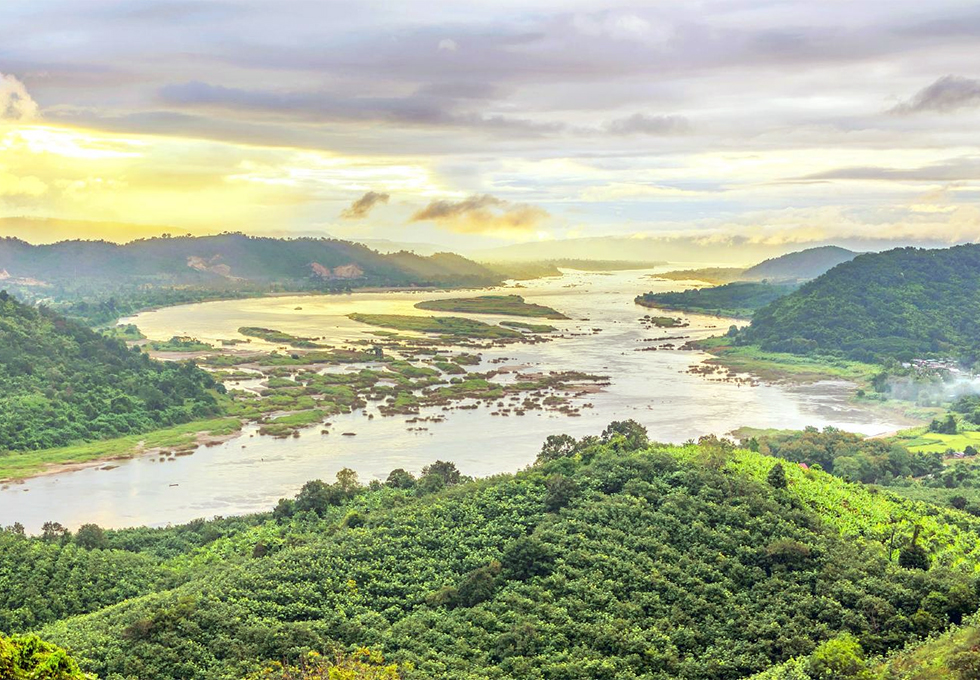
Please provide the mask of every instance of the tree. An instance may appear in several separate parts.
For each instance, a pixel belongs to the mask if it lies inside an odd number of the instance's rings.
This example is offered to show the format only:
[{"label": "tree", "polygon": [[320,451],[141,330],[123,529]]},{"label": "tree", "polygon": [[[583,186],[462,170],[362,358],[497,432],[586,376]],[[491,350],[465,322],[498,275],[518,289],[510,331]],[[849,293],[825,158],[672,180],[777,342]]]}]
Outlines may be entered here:
[{"label": "tree", "polygon": [[505,576],[517,580],[527,580],[535,576],[543,576],[551,572],[554,557],[551,548],[536,537],[530,536],[524,536],[513,541],[506,546],[501,560]]},{"label": "tree", "polygon": [[81,526],[77,532],[74,539],[76,544],[85,549],[104,549],[107,545],[107,541],[103,529],[97,525],[89,523]]},{"label": "tree", "polygon": [[770,486],[777,489],[783,489],[787,488],[787,481],[785,471],[781,463],[776,463],[770,470],[767,476],[767,480]]},{"label": "tree", "polygon": [[69,540],[71,535],[69,531],[64,526],[57,522],[48,521],[42,525],[42,532],[41,536],[42,540],[53,543],[57,542],[63,544]]},{"label": "tree", "polygon": [[861,680],[873,677],[865,661],[863,649],[855,637],[849,634],[844,634],[834,639],[827,641],[817,648],[810,657],[808,671],[810,676],[816,680]]},{"label": "tree", "polygon": [[917,543],[921,528],[920,526],[916,526],[911,542],[899,552],[899,565],[904,568],[911,569],[928,570],[930,566],[930,559],[927,551]]},{"label": "tree", "polygon": [[400,489],[409,489],[415,486],[416,482],[416,478],[412,474],[401,468],[390,471],[385,483],[387,486]]},{"label": "tree", "polygon": [[338,472],[336,476],[338,488],[344,493],[349,496],[354,494],[360,487],[357,473],[352,469],[345,467]]},{"label": "tree", "polygon": [[578,442],[574,437],[566,434],[549,435],[544,442],[537,458],[537,462],[542,463],[567,457],[574,455],[576,451]]},{"label": "tree", "polygon": [[609,424],[603,431],[601,435],[601,442],[607,444],[612,444],[616,450],[633,451],[647,448],[649,442],[647,429],[634,420],[630,419],[623,421],[615,421]]},{"label": "tree", "polygon": [[441,477],[445,485],[449,486],[457,484],[462,481],[462,476],[454,463],[437,460],[433,463],[424,467],[421,472],[423,477],[434,475]]},{"label": "tree", "polygon": [[561,474],[556,474],[548,477],[545,482],[546,491],[545,500],[545,507],[548,512],[554,512],[566,506],[578,491],[578,486],[574,480]]},{"label": "tree", "polygon": [[339,489],[333,487],[318,479],[309,481],[303,486],[294,503],[295,510],[299,512],[311,511],[320,516],[324,515],[329,506],[339,504]]}]

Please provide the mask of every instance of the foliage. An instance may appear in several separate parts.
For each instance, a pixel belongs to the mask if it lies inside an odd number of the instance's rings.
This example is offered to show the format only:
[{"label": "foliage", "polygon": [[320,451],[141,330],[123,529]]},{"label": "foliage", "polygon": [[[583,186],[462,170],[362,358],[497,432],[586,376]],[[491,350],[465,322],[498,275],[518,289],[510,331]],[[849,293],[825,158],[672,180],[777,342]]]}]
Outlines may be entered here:
[{"label": "foliage", "polygon": [[214,393],[220,389],[211,376],[189,363],[157,362],[120,341],[107,338],[46,309],[28,307],[0,291],[0,452],[43,449],[88,440],[109,438],[166,427],[218,414],[220,409]]},{"label": "foliage", "polygon": [[796,289],[796,284],[774,284],[762,282],[734,282],[719,286],[696,289],[690,289],[680,292],[647,293],[637,297],[634,302],[646,307],[677,310],[722,316],[747,318],[752,317],[755,311],[784,296]]},{"label": "foliage", "polygon": [[10,680],[89,680],[89,677],[80,671],[76,662],[63,650],[32,635],[25,635],[9,637],[0,636],[0,677]]},{"label": "foliage", "polygon": [[[562,442],[557,454],[518,474],[467,482],[450,463],[434,463],[416,484],[404,470],[390,475],[392,483],[363,487],[346,471],[334,484],[313,481],[275,513],[171,528],[105,532],[107,549],[86,550],[53,529],[48,540],[14,535],[1,563],[42,548],[54,555],[103,555],[141,560],[124,574],[145,572],[129,600],[118,593],[44,627],[44,636],[75,651],[84,668],[107,677],[240,678],[277,662],[296,668],[310,651],[352,650],[364,645],[383,652],[405,678],[602,678],[658,680],[670,678],[745,677],[792,658],[807,658],[825,642],[850,633],[869,656],[897,648],[919,636],[936,632],[977,608],[973,579],[980,523],[964,514],[908,502],[816,472],[786,467],[787,489],[775,490],[766,482],[774,460],[710,437],[698,446],[631,448],[643,433],[629,422],[612,425],[603,436]],[[61,592],[73,581],[85,592],[88,582],[25,564],[7,583],[49,572],[38,585],[49,599],[75,601]],[[917,525],[932,562],[927,570],[903,569],[896,554]],[[561,503],[548,501],[561,488]],[[824,653],[828,663],[843,655]]]},{"label": "foliage", "polygon": [[980,282],[974,274],[980,266],[980,245],[971,244],[945,249],[900,248],[880,253],[864,254],[835,268],[796,291],[759,310],[754,316],[752,326],[741,333],[741,341],[757,344],[767,350],[805,354],[820,353],[869,362],[881,362],[891,358],[905,361],[928,356],[953,356],[972,363],[978,356],[980,332]]},{"label": "foliage", "polygon": [[356,650],[352,655],[338,654],[331,659],[312,651],[297,664],[275,662],[250,676],[245,680],[398,680],[400,676],[397,664],[385,664],[383,655],[364,648]]}]

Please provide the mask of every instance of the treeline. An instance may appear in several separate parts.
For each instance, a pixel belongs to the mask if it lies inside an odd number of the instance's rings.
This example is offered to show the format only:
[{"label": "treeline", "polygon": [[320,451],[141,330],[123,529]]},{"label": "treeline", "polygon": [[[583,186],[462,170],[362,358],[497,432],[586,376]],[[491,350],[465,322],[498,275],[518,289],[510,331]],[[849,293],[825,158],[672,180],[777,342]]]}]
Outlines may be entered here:
[{"label": "treeline", "polygon": [[788,294],[797,288],[797,284],[776,284],[764,282],[734,282],[723,285],[675,292],[647,293],[637,297],[634,301],[642,306],[742,318],[750,318],[759,309],[779,298]]},{"label": "treeline", "polygon": [[[794,657],[807,657],[845,634],[869,656],[890,650],[959,621],[978,607],[971,537],[980,524],[971,518],[872,495],[816,472],[776,469],[776,461],[713,438],[681,448],[651,444],[642,426],[616,422],[595,438],[550,437],[535,465],[518,474],[468,481],[451,463],[433,463],[417,477],[402,470],[364,486],[346,469],[332,482],[313,480],[269,514],[162,529],[68,533],[53,526],[36,539],[9,530],[0,543],[0,561],[8,584],[24,580],[31,588],[10,588],[3,606],[13,631],[39,625],[22,612],[40,611],[49,620],[41,636],[72,651],[84,669],[104,677],[207,678],[248,676],[272,661],[299,667],[312,649],[331,659],[365,647],[380,651],[403,678],[639,679],[744,678]],[[897,523],[890,539],[879,533],[882,513]],[[93,577],[96,568],[115,575],[115,591]],[[72,605],[58,610],[37,606],[39,596]]]},{"label": "treeline", "polygon": [[86,440],[116,437],[204,418],[221,412],[214,393],[224,390],[205,372],[188,363],[154,361],[137,349],[130,350],[123,342],[106,337],[46,309],[27,306],[0,291],[0,452],[50,448]]}]

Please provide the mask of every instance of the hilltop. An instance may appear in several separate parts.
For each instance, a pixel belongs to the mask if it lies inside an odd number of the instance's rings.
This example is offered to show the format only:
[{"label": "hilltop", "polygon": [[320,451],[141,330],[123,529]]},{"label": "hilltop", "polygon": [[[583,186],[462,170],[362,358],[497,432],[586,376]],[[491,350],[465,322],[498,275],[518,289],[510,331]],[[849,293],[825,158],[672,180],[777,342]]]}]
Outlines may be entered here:
[{"label": "hilltop", "polygon": [[71,651],[83,669],[107,677],[201,678],[246,676],[268,661],[294,662],[312,649],[330,655],[363,646],[382,651],[403,677],[440,679],[590,677],[655,680],[680,677],[743,678],[814,650],[847,631],[868,654],[882,653],[956,622],[977,608],[970,585],[977,558],[974,536],[980,521],[963,513],[912,502],[779,461],[711,437],[681,448],[650,444],[643,429],[630,421],[612,424],[598,437],[550,436],[534,466],[519,473],[468,482],[451,463],[433,462],[419,477],[394,469],[386,482],[360,487],[352,470],[340,471],[334,484],[315,479],[269,513],[159,529],[104,531],[90,524],[73,535],[53,525],[38,539],[0,530],[0,570],[21,587],[2,592],[0,630],[37,630],[44,638]]},{"label": "hilltop", "polygon": [[759,345],[766,350],[804,354],[815,353],[840,356],[861,361],[880,361],[887,358],[906,360],[927,356],[950,356],[973,362],[980,353],[980,245],[972,244],[943,249],[900,248],[880,253],[864,254],[838,266],[786,296],[757,311],[750,326],[739,335],[739,342]]},{"label": "hilltop", "polygon": [[767,280],[771,282],[808,280],[818,277],[839,264],[852,260],[859,253],[836,246],[823,246],[790,253],[766,260],[745,270],[740,277],[741,280],[756,281]]}]

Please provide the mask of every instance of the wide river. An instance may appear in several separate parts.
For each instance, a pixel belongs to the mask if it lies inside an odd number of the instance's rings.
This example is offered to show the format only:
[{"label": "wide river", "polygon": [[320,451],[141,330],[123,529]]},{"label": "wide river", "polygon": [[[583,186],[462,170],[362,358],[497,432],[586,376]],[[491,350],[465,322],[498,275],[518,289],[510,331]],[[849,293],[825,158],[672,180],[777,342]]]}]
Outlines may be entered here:
[{"label": "wide river", "polygon": [[[609,421],[632,418],[646,426],[653,440],[678,443],[710,432],[721,436],[740,426],[787,428],[832,425],[867,435],[900,428],[848,402],[848,383],[827,382],[805,385],[760,384],[756,386],[711,380],[687,371],[708,357],[693,351],[638,351],[649,339],[666,336],[704,337],[725,330],[730,322],[707,316],[683,315],[692,325],[681,329],[645,329],[639,318],[650,311],[634,305],[633,298],[644,291],[681,289],[684,284],[650,279],[650,270],[608,274],[568,272],[564,276],[527,282],[519,292],[529,301],[557,308],[572,319],[555,323],[565,336],[548,343],[500,347],[483,351],[484,371],[491,359],[507,357],[505,364],[530,366],[535,370],[578,370],[610,376],[611,386],[579,401],[593,403],[578,418],[534,410],[521,417],[490,416],[491,408],[449,411],[445,422],[425,423],[428,431],[408,431],[407,416],[367,418],[359,412],[331,419],[334,433],[353,432],[358,436],[322,435],[320,426],[310,427],[297,438],[279,439],[258,436],[254,425],[246,426],[240,437],[161,464],[154,456],[121,461],[113,469],[88,468],[73,472],[39,477],[0,489],[0,526],[18,521],[34,532],[49,519],[73,528],[90,521],[111,528],[184,522],[194,518],[269,510],[281,496],[293,496],[307,479],[331,479],[343,466],[355,469],[363,482],[385,478],[390,470],[401,467],[415,472],[436,459],[454,461],[465,474],[480,476],[516,471],[532,462],[547,434],[597,435]],[[331,296],[297,296],[203,303],[147,312],[130,319],[152,340],[187,334],[211,342],[236,337],[240,326],[260,326],[337,342],[362,337],[372,329],[345,318],[351,311],[429,315],[412,307],[419,300],[467,295],[463,293],[384,292]],[[469,315],[484,320],[499,322],[500,318]]]}]

